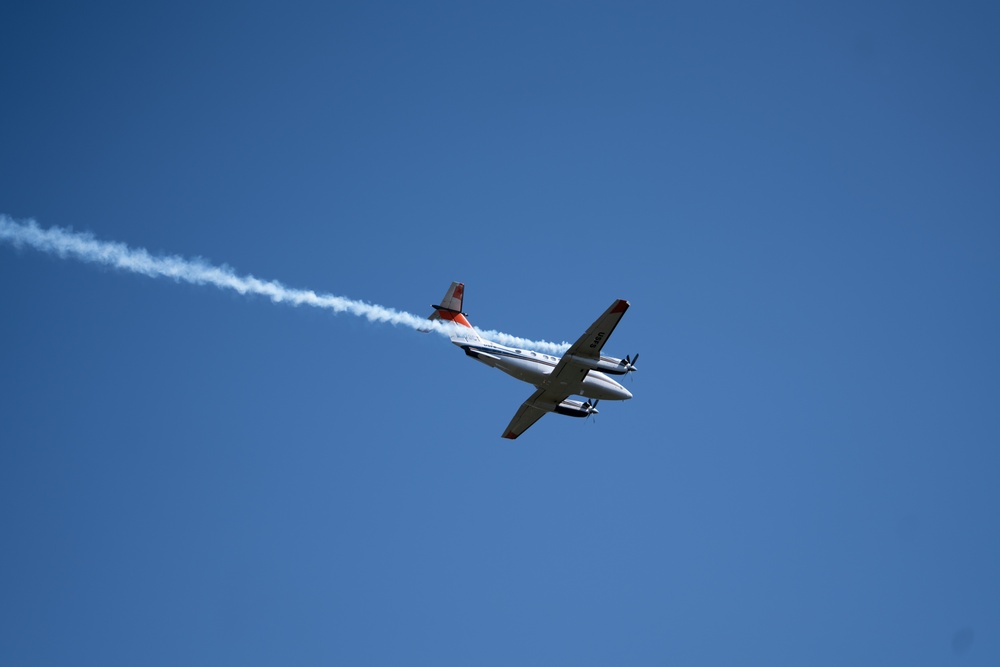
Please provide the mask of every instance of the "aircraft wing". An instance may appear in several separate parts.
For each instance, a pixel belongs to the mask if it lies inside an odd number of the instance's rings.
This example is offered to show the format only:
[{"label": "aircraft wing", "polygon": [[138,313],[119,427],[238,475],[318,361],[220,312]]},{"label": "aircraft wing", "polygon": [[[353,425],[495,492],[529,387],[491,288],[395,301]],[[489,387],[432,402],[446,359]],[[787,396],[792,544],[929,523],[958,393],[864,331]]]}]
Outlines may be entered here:
[{"label": "aircraft wing", "polygon": [[590,370],[576,359],[582,358],[599,360],[601,350],[629,306],[629,301],[618,299],[610,306],[565,353],[543,384],[519,409],[505,431],[503,438],[513,439],[519,436],[548,412],[572,395],[581,393],[583,382]]},{"label": "aircraft wing", "polygon": [[577,393],[590,369],[575,361],[573,357],[599,360],[601,350],[629,306],[629,301],[619,299],[612,304],[563,355],[546,382],[550,389],[558,387],[569,395]]},{"label": "aircraft wing", "polygon": [[628,308],[630,304],[626,300],[618,299],[604,312],[568,350],[566,354],[596,359],[600,358],[600,352]]},{"label": "aircraft wing", "polygon": [[503,437],[509,439],[515,439],[529,428],[549,411],[545,406],[552,406],[557,405],[566,399],[571,394],[549,389],[538,389],[520,407],[505,430]]}]

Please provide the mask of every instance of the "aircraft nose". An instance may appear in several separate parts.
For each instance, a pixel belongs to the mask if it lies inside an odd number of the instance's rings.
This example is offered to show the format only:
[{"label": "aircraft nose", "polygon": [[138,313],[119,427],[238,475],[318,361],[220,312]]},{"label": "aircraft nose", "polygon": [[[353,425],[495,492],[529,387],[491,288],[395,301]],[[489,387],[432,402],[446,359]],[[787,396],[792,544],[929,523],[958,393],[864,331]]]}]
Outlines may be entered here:
[{"label": "aircraft nose", "polygon": [[633,396],[631,392],[623,387],[621,389],[622,393],[623,392],[624,396],[623,400],[627,400],[632,398]]}]

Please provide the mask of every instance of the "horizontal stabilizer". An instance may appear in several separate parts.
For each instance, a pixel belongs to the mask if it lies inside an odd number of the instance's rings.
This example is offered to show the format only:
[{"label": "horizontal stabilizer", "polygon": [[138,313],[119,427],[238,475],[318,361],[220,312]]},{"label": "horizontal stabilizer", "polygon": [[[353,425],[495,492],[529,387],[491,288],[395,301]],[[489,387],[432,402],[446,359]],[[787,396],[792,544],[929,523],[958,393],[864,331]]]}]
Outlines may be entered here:
[{"label": "horizontal stabilizer", "polygon": [[491,367],[496,367],[497,362],[501,361],[500,357],[469,347],[465,347],[465,353],[469,356],[482,362]]}]

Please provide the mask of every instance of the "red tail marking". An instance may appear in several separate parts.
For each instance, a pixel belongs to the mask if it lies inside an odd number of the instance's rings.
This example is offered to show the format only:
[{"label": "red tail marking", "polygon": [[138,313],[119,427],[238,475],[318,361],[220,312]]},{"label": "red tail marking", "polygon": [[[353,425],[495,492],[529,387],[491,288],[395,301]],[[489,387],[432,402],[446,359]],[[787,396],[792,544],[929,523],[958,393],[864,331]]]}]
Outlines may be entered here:
[{"label": "red tail marking", "polygon": [[437,311],[442,319],[455,322],[455,323],[469,328],[473,327],[468,321],[463,314],[446,311],[441,311]]}]

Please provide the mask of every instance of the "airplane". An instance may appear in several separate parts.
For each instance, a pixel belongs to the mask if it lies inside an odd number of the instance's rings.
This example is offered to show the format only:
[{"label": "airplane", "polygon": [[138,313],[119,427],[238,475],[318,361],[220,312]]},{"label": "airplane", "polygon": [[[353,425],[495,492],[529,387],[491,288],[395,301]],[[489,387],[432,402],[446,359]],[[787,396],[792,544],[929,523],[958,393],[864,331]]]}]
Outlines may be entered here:
[{"label": "airplane", "polygon": [[[584,418],[598,413],[597,406],[599,400],[629,400],[633,395],[608,375],[625,375],[635,371],[638,355],[621,359],[601,355],[601,351],[630,304],[627,300],[617,299],[560,358],[539,352],[516,349],[485,339],[473,328],[463,311],[464,283],[453,282],[439,305],[431,305],[435,310],[428,319],[449,321],[457,325],[450,341],[463,349],[468,356],[536,387],[536,391],[522,404],[503,433],[503,438],[516,439],[548,412],[575,417]],[[570,399],[571,394],[588,398],[586,402]]]}]

